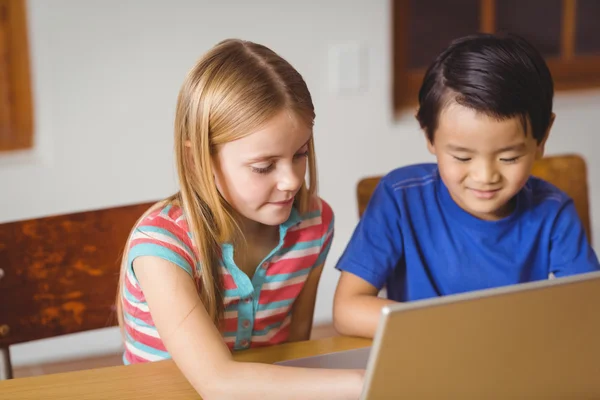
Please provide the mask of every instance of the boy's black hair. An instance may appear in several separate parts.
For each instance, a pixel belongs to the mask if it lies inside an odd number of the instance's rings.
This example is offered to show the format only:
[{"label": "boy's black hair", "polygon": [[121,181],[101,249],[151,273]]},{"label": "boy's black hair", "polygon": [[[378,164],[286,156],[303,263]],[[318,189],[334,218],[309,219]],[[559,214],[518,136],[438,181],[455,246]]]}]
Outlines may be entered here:
[{"label": "boy's black hair", "polygon": [[527,135],[529,122],[533,136],[539,144],[542,141],[551,122],[554,89],[551,74],[541,54],[526,40],[516,35],[496,35],[479,33],[454,40],[437,58],[428,68],[419,92],[419,107],[416,117],[432,144],[438,124],[439,115],[451,101],[500,120],[515,117],[520,117]]}]

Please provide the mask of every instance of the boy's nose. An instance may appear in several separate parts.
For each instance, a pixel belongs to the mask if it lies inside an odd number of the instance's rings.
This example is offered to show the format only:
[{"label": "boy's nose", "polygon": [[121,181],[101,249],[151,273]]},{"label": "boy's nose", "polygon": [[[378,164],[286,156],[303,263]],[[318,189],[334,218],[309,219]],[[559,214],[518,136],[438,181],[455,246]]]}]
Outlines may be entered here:
[{"label": "boy's nose", "polygon": [[493,165],[481,164],[475,167],[471,172],[471,176],[474,181],[480,184],[491,184],[498,183],[500,175],[497,170]]}]

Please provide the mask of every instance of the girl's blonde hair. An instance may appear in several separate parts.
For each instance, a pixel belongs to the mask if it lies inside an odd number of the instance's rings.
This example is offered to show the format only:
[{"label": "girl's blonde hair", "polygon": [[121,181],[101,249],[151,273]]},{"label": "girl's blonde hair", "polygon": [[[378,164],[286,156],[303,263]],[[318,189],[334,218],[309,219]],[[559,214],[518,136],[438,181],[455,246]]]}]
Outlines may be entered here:
[{"label": "girl's blonde hair", "polygon": [[[265,46],[247,41],[228,39],[218,44],[202,57],[188,74],[179,92],[175,121],[175,153],[180,189],[178,193],[157,204],[142,216],[140,220],[151,212],[168,204],[176,204],[182,207],[191,233],[201,267],[194,272],[199,285],[199,295],[214,323],[219,326],[224,310],[224,302],[220,270],[221,244],[238,238],[240,233],[230,206],[217,190],[213,174],[212,158],[220,146],[250,134],[280,112],[286,110],[291,112],[309,127],[313,126],[315,115],[311,96],[303,78],[287,61]],[[314,145],[312,138],[309,143],[308,164],[308,176],[310,185],[303,184],[295,199],[295,205],[300,213],[307,211],[317,187]],[[123,256],[117,300],[117,313],[119,324],[123,328],[122,292],[128,260],[127,247]]]}]

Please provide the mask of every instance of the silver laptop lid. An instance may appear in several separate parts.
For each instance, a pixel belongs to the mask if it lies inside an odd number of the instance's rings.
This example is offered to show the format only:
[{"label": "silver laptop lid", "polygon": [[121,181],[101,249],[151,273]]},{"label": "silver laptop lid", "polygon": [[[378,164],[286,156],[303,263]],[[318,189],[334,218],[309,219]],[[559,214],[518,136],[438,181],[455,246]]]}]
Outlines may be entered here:
[{"label": "silver laptop lid", "polygon": [[412,398],[510,399],[521,398],[600,398],[600,271],[570,277],[511,286],[394,305],[384,308],[369,360],[362,399]]}]

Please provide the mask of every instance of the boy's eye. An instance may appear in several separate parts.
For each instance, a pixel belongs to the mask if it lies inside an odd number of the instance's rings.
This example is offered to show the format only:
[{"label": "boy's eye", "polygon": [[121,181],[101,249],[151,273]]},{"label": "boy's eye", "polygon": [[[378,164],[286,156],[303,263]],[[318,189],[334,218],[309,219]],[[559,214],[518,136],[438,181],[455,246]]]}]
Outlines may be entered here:
[{"label": "boy's eye", "polygon": [[458,161],[462,162],[466,162],[470,160],[472,158],[463,158],[455,156],[452,157]]},{"label": "boy's eye", "polygon": [[256,173],[262,174],[266,174],[270,172],[273,169],[274,165],[275,164],[270,164],[267,166],[263,167],[259,167],[251,166],[251,170]]},{"label": "boy's eye", "polygon": [[519,156],[515,157],[509,158],[501,158],[500,160],[505,163],[514,163],[521,157]]}]

